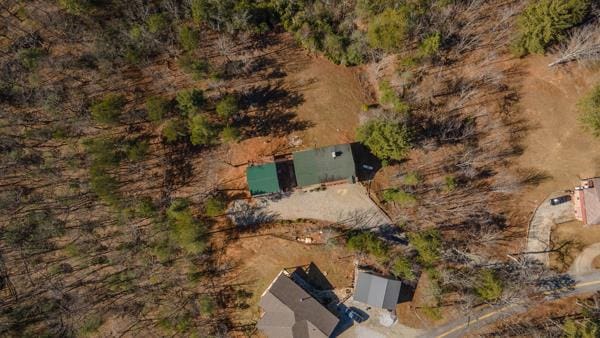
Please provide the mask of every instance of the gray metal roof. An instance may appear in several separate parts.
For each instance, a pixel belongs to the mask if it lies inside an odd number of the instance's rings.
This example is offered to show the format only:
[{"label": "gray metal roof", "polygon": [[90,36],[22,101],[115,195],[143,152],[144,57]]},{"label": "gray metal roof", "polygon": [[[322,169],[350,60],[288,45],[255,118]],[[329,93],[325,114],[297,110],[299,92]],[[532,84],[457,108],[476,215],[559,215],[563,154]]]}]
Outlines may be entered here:
[{"label": "gray metal roof", "polygon": [[400,295],[401,281],[393,279],[390,279],[362,271],[359,271],[357,278],[353,298],[358,301],[377,307],[391,310],[395,309],[397,303]]},{"label": "gray metal roof", "polygon": [[339,320],[321,304],[297,284],[284,274],[280,274],[266,291],[261,298],[260,305],[265,313],[256,325],[268,338],[324,338],[330,336],[337,324]]}]

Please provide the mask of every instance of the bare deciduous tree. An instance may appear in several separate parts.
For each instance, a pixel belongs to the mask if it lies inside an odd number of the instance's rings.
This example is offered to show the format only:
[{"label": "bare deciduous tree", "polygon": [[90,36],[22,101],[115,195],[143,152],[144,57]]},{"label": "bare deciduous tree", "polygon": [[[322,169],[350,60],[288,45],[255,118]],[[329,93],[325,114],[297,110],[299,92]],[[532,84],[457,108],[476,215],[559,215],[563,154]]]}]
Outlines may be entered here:
[{"label": "bare deciduous tree", "polygon": [[600,23],[596,23],[576,30],[571,34],[566,43],[558,47],[557,58],[547,66],[552,67],[574,61],[600,61]]}]

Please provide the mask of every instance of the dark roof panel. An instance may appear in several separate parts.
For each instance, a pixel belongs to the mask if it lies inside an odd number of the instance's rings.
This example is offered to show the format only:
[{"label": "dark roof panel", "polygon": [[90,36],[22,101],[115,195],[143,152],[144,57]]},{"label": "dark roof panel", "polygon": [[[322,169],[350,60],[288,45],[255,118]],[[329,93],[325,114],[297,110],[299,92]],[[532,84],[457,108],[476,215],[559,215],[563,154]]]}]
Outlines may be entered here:
[{"label": "dark roof panel", "polygon": [[350,144],[337,145],[301,151],[293,153],[294,169],[298,186],[303,187],[322,183],[347,179],[352,181],[356,176],[356,171],[355,164]]}]

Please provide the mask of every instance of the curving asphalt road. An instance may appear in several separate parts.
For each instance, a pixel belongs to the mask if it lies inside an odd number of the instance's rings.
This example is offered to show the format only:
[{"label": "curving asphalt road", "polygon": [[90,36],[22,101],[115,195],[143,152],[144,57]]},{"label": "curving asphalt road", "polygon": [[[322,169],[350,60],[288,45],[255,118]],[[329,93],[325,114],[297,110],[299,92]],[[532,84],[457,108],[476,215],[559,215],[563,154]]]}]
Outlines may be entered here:
[{"label": "curving asphalt road", "polygon": [[[421,337],[452,338],[464,336],[467,333],[478,329],[510,316],[528,311],[530,306],[535,304],[513,304],[505,306],[491,307],[475,313],[468,317],[462,318],[436,328],[420,336]],[[554,300],[567,297],[594,292],[600,290],[600,270],[575,277],[576,283],[572,289],[566,290],[558,297],[548,297],[547,300]]]}]

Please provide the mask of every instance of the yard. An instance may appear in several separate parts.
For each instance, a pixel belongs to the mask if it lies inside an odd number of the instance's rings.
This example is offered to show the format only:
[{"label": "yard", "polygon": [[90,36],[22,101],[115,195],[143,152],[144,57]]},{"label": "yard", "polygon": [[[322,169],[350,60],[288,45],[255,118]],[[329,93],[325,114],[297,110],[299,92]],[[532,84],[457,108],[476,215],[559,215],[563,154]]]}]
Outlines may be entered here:
[{"label": "yard", "polygon": [[525,75],[519,92],[521,113],[528,123],[528,129],[522,141],[524,152],[516,161],[520,167],[537,169],[549,177],[538,186],[526,192],[522,198],[532,209],[552,192],[571,188],[578,182],[578,178],[591,177],[599,174],[598,165],[600,158],[600,141],[584,130],[578,119],[579,114],[577,107],[578,100],[590,90],[592,86],[600,81],[600,71],[596,69],[581,69],[582,66],[572,65],[562,68],[552,69],[547,66],[552,57],[530,56],[524,62]]},{"label": "yard", "polygon": [[244,235],[227,246],[223,259],[228,261],[234,268],[230,278],[253,294],[247,302],[251,307],[240,310],[239,317],[242,322],[252,322],[259,319],[259,310],[258,303],[263,292],[282,269],[307,265],[313,262],[325,276],[334,288],[352,287],[354,268],[353,261],[354,257],[345,247],[332,244],[325,245],[313,244],[306,244],[296,241],[273,236],[289,233],[295,228],[302,230],[312,227],[319,234],[319,225],[302,223],[275,225],[275,228],[267,229],[252,234]]}]

